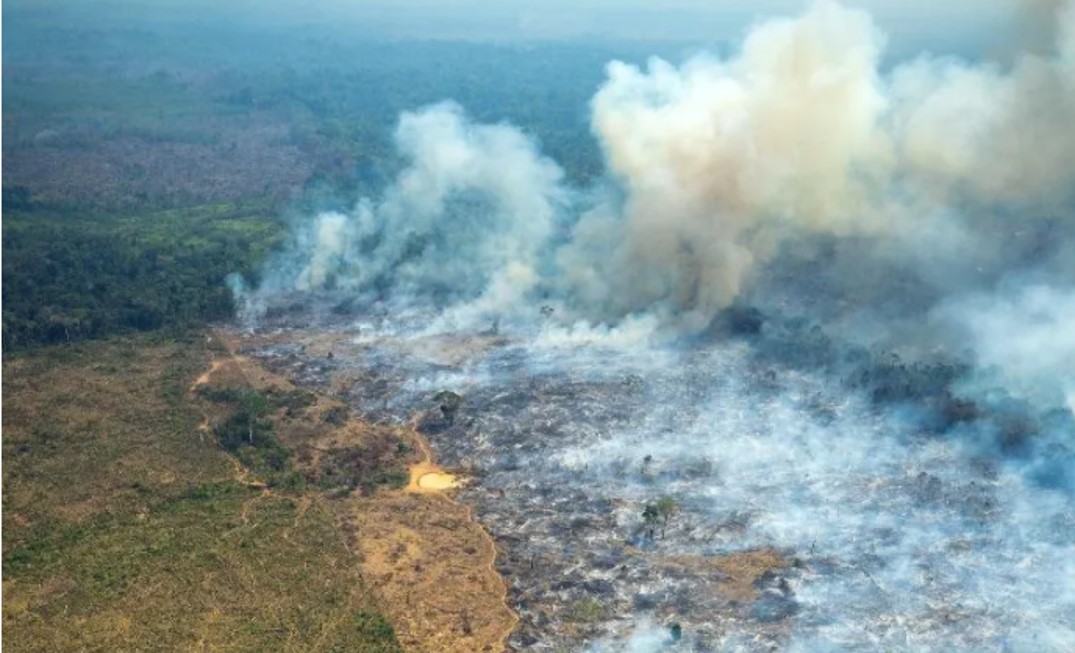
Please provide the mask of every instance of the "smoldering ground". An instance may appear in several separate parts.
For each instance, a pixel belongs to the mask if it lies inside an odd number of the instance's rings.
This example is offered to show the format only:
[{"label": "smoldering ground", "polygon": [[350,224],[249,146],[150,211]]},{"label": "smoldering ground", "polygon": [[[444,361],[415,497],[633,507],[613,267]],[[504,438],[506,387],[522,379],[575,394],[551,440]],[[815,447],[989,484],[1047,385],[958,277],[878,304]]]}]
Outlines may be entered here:
[{"label": "smoldering ground", "polygon": [[[474,509],[500,546],[499,568],[511,584],[510,603],[523,617],[510,642],[515,650],[615,650],[648,642],[657,650],[1066,650],[1071,641],[1072,458],[1070,413],[1037,412],[1025,404],[975,405],[948,395],[961,369],[953,364],[908,365],[886,353],[860,350],[796,320],[767,315],[757,331],[749,315],[730,318],[726,336],[700,346],[645,346],[625,334],[565,333],[552,324],[540,335],[426,335],[424,321],[366,314],[357,322],[311,323],[308,312],[270,316],[264,328],[286,330],[249,351],[302,383],[333,383],[366,419],[404,423],[417,417],[440,462],[475,479],[458,497]],[[704,562],[769,550],[786,560],[773,573],[752,578],[745,594],[726,595],[726,579]],[[306,356],[297,344],[326,330],[348,336],[330,358]],[[674,500],[675,515],[655,527],[645,508],[667,498]],[[463,398],[453,418],[444,420],[436,398],[445,389]]]},{"label": "smoldering ground", "polygon": [[[546,488],[548,502],[577,495],[638,505],[657,495],[675,495],[692,529],[655,545],[659,551],[701,554],[772,546],[806,562],[780,594],[782,631],[770,630],[765,614],[726,612],[702,635],[671,639],[645,631],[622,641],[634,618],[668,616],[618,600],[659,577],[614,583],[617,607],[597,648],[687,649],[712,644],[747,650],[774,644],[794,650],[1068,650],[1075,646],[1075,528],[1075,425],[1075,196],[1075,3],[1051,3],[1052,38],[998,65],[922,56],[881,71],[885,39],[864,12],[821,1],[800,16],[752,26],[732,56],[699,55],[679,65],[653,59],[645,69],[613,62],[591,105],[593,131],[606,156],[607,176],[596,186],[573,189],[534,141],[511,125],[476,125],[450,101],[403,114],[395,140],[408,164],[379,198],[360,199],[351,213],[323,213],[298,226],[293,246],[269,265],[259,288],[238,291],[245,319],[253,326],[271,303],[301,292],[347,304],[336,320],[361,326],[364,347],[383,352],[384,342],[496,331],[499,345],[437,373],[397,355],[395,396],[379,398],[389,418],[404,419],[432,389],[446,387],[469,397],[474,424],[441,453],[492,469],[472,496],[496,536],[504,511],[525,509],[525,500],[500,504],[482,492]],[[586,547],[556,529],[556,519],[533,519],[535,532],[557,554],[576,544],[596,557],[637,535],[637,517],[625,509]],[[744,522],[733,538],[711,535],[736,514]],[[607,390],[628,376],[644,381],[637,394]],[[629,476],[647,455],[660,472]],[[683,621],[698,632],[705,626],[684,607]],[[587,383],[577,395],[547,389]],[[682,474],[701,460],[712,474]]]}]

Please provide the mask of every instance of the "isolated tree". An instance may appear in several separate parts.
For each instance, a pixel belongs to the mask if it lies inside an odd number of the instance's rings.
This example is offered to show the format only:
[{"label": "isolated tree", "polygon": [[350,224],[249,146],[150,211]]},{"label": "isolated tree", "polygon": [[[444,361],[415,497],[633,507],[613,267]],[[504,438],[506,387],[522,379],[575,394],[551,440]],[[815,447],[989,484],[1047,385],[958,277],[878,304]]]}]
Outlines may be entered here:
[{"label": "isolated tree", "polygon": [[660,518],[660,514],[655,504],[646,504],[643,510],[642,515],[643,522],[647,530],[647,533],[650,538],[653,538],[655,526],[658,522]]},{"label": "isolated tree", "polygon": [[658,522],[660,515],[658,508],[655,504],[646,504],[642,513],[643,522],[648,526],[654,525]]},{"label": "isolated tree", "polygon": [[449,391],[440,391],[434,397],[434,401],[438,402],[442,416],[448,424],[453,424],[457,414],[463,402],[463,397],[456,393]]},{"label": "isolated tree", "polygon": [[658,514],[664,524],[667,524],[670,519],[679,511],[679,503],[673,498],[668,496],[664,496],[657,501],[656,506]]},{"label": "isolated tree", "polygon": [[248,443],[253,446],[256,427],[257,429],[260,418],[269,410],[269,403],[265,396],[261,393],[252,390],[243,393],[240,400],[242,410],[247,414],[248,438]]},{"label": "isolated tree", "polygon": [[666,496],[653,503],[647,503],[644,507],[642,514],[643,522],[649,531],[651,538],[657,524],[661,526],[661,537],[665,537],[665,530],[669,522],[679,510],[679,504],[674,498]]},{"label": "isolated tree", "polygon": [[645,455],[639,469],[640,476],[644,482],[649,483],[654,480],[653,467],[653,455]]},{"label": "isolated tree", "polygon": [[656,510],[662,525],[662,538],[664,537],[666,528],[669,522],[679,511],[679,506],[677,501],[671,497],[665,496],[658,500],[656,506]]}]

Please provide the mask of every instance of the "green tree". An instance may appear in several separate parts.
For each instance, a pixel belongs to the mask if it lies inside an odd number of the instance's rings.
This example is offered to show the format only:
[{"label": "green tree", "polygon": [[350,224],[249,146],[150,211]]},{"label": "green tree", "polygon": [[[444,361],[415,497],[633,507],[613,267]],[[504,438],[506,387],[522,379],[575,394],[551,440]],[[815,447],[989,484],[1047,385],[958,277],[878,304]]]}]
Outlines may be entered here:
[{"label": "green tree", "polygon": [[665,496],[652,503],[647,503],[644,507],[642,514],[643,523],[648,530],[651,538],[658,524],[661,528],[661,537],[663,538],[667,527],[670,521],[679,511],[679,504],[673,497]]}]

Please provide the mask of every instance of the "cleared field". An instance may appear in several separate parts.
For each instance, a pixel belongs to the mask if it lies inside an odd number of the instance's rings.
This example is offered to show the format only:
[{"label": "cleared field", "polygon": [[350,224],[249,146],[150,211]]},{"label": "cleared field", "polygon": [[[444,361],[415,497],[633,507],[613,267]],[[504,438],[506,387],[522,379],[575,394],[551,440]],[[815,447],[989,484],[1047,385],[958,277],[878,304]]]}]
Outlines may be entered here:
[{"label": "cleared field", "polygon": [[5,361],[3,370],[4,538],[3,623],[9,651],[313,651],[384,652],[400,650],[395,636],[362,579],[358,563],[327,499],[313,490],[269,491],[238,480],[234,460],[199,425],[205,417],[188,386],[209,364],[210,353],[200,341],[172,342],[138,337],[47,350]]}]

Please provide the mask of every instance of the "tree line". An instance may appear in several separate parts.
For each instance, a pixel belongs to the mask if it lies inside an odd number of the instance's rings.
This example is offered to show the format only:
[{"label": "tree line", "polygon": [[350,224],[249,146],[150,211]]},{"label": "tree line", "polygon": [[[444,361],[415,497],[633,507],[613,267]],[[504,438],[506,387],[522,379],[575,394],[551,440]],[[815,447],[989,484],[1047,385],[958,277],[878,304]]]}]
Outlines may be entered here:
[{"label": "tree line", "polygon": [[105,336],[117,333],[167,328],[181,330],[232,316],[234,306],[223,279],[233,271],[255,278],[261,261],[283,236],[284,228],[264,206],[258,209],[222,204],[143,215],[77,215],[5,210],[3,236],[3,280],[2,339],[4,351]]}]

